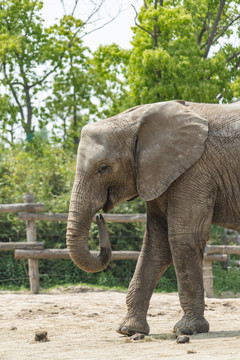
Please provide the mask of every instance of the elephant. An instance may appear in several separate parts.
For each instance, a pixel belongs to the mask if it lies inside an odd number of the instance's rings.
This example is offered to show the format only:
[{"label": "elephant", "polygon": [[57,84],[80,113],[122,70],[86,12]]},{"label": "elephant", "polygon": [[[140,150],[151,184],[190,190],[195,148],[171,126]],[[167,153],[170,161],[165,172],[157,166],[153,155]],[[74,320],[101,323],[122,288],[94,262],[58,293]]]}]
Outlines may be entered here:
[{"label": "elephant", "polygon": [[116,329],[120,334],[131,336],[136,333],[148,334],[150,330],[146,318],[150,300],[157,283],[169,266],[173,263],[177,278],[179,299],[184,316],[174,325],[174,331],[186,334],[209,331],[209,324],[204,316],[203,257],[206,243],[210,237],[211,224],[217,225],[240,231],[240,102],[229,104],[211,104],[197,103],[180,100],[167,101],[136,106],[112,117],[85,126],[82,130],[77,156],[76,175],[71,196],[67,228],[67,245],[71,259],[81,269],[88,272],[102,271],[109,263],[111,256],[111,247],[103,216],[98,216],[100,251],[97,257],[89,252],[88,239],[92,218],[100,209],[107,213],[119,202],[130,200],[138,196],[146,202],[146,228],[141,251],[137,263],[126,297],[127,313]]}]

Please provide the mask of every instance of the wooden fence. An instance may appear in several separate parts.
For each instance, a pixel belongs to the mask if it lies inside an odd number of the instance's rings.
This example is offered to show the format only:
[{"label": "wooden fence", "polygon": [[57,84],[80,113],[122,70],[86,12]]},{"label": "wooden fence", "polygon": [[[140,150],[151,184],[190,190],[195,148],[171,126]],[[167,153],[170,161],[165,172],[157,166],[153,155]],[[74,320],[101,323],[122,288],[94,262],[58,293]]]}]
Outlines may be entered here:
[{"label": "wooden fence", "polygon": [[[39,203],[34,203],[34,195],[30,194],[24,194],[24,204],[20,204],[0,205],[0,214],[3,213],[13,212],[18,213],[18,219],[26,221],[26,242],[0,242],[0,251],[15,251],[15,259],[28,259],[29,267],[29,279],[31,292],[35,294],[39,293],[39,280],[38,259],[70,259],[67,249],[44,249],[44,244],[40,242],[37,242],[37,237],[36,220],[45,221],[67,221],[68,214],[64,214],[44,213],[44,205]],[[206,296],[209,297],[213,297],[213,283],[212,262],[215,261],[226,262],[228,258],[229,254],[233,254],[240,255],[240,245],[236,246],[228,245],[207,245],[205,250],[203,266],[204,287]],[[104,217],[107,222],[127,223],[132,222],[146,222],[146,214],[131,214],[127,215],[119,214],[105,214]],[[112,251],[112,260],[127,260],[125,259],[137,260],[139,255],[139,251]],[[97,251],[91,251],[94,255],[98,253]],[[95,222],[95,216],[93,220]]]}]

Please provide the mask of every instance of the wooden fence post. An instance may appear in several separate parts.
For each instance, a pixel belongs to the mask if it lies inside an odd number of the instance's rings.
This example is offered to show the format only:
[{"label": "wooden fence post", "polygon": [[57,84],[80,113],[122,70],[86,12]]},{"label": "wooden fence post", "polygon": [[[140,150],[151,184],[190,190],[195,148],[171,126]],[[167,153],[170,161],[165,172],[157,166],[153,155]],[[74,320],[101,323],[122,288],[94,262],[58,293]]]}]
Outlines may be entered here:
[{"label": "wooden fence post", "polygon": [[[39,293],[39,273],[38,260],[34,259],[29,259],[28,261],[29,271],[30,289],[33,294],[35,294]],[[26,226],[27,242],[37,242],[37,237],[36,224],[34,220],[27,220],[26,222]],[[24,202],[27,203],[34,203],[34,195],[32,194],[24,194]]]},{"label": "wooden fence post", "polygon": [[213,287],[213,279],[212,264],[212,260],[206,259],[204,259],[203,262],[203,276],[204,290],[206,297],[211,298],[215,297],[214,296]]}]

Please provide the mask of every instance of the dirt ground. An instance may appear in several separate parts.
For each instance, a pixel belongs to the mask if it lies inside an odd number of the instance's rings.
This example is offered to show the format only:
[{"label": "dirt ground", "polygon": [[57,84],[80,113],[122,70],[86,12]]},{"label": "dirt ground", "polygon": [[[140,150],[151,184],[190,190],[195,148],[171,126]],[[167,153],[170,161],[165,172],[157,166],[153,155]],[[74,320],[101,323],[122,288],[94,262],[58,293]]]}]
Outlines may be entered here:
[{"label": "dirt ground", "polygon": [[[157,359],[197,360],[218,359],[235,360],[240,359],[240,298],[234,299],[207,299],[205,316],[210,323],[211,329],[208,334],[199,334],[190,336],[190,343],[178,344],[172,332],[172,328],[181,315],[181,311],[177,294],[154,294],[151,303],[148,314],[148,320],[150,327],[150,335],[139,341],[134,341],[115,332],[115,327],[125,314],[126,310],[125,299],[127,293],[114,291],[103,291],[77,286],[64,289],[55,289],[48,293],[42,293],[38,295],[32,295],[26,292],[19,293],[7,292],[0,292],[0,360],[35,360],[54,359],[52,360],[104,359],[136,359],[140,360]],[[44,342],[35,341],[35,335],[37,331],[47,332],[48,341]]]}]

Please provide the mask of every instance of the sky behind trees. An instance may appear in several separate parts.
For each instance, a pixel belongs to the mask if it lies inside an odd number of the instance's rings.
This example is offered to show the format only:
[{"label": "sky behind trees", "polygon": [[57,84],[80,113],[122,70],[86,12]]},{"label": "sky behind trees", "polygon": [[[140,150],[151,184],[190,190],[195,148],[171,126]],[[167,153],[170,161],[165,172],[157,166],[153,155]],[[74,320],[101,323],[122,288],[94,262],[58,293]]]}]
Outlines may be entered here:
[{"label": "sky behind trees", "polygon": [[[136,14],[132,5],[133,5],[138,12],[143,2],[142,0],[105,0],[104,4],[94,18],[96,22],[88,27],[87,27],[90,31],[99,26],[103,26],[102,28],[86,36],[83,42],[93,50],[96,50],[98,46],[107,44],[109,45],[114,42],[124,48],[129,48],[131,39],[133,34],[131,28],[134,24]],[[48,26],[54,23],[56,17],[59,18],[63,16],[64,12],[61,0],[44,0],[44,4],[42,12],[47,26]],[[94,6],[91,1],[87,0],[79,2],[74,15],[82,19],[86,19],[93,10]],[[74,7],[75,1],[71,0],[64,1],[66,12],[71,12]],[[109,24],[104,25],[105,23]]]}]

